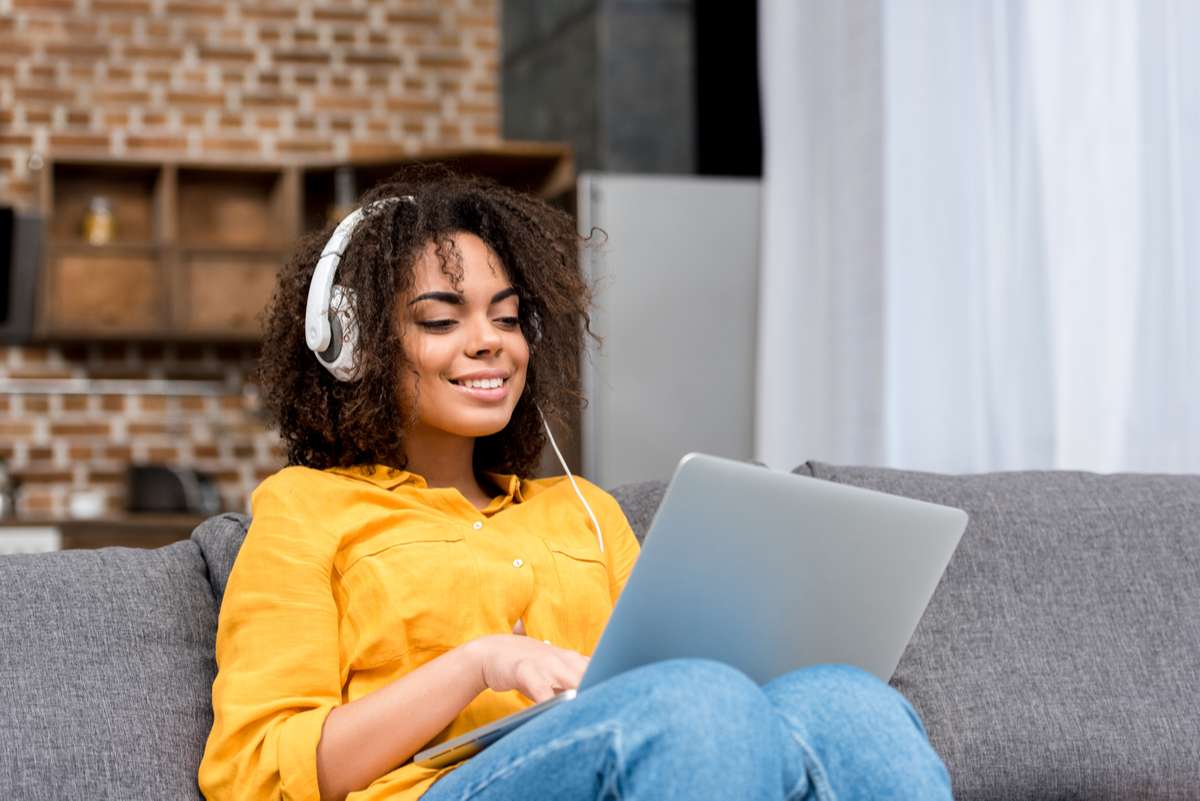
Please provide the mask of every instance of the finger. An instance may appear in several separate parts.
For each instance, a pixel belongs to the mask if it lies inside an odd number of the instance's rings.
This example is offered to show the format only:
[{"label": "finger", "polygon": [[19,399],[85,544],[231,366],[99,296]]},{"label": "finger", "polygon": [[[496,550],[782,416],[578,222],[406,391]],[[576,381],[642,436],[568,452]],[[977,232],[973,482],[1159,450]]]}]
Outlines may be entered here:
[{"label": "finger", "polygon": [[572,670],[580,675],[586,670],[590,662],[590,658],[573,650],[557,648],[555,650],[560,659],[566,664],[570,666]]},{"label": "finger", "polygon": [[527,661],[519,667],[517,673],[518,685],[517,689],[537,704],[552,697],[556,694],[550,677],[542,669]]},{"label": "finger", "polygon": [[525,692],[527,696],[537,704],[550,699],[558,693],[551,681],[543,677],[528,686]]},{"label": "finger", "polygon": [[569,651],[567,657],[568,661],[579,670],[581,674],[585,671],[590,663],[590,658],[577,652]]},{"label": "finger", "polygon": [[577,688],[583,676],[583,670],[579,668],[576,664],[566,661],[562,661],[553,666],[550,672],[554,686],[560,690]]}]

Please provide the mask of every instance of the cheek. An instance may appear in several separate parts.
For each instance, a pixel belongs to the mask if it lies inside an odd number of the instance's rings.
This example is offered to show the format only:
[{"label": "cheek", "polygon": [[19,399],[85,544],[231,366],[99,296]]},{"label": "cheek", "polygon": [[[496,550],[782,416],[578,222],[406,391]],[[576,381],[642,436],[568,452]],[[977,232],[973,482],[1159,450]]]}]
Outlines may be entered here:
[{"label": "cheek", "polygon": [[417,337],[411,347],[406,347],[406,354],[412,370],[419,374],[422,380],[427,381],[439,378],[445,368],[444,348],[440,347],[438,342],[425,337]]},{"label": "cheek", "polygon": [[417,401],[418,409],[428,403],[428,394],[437,391],[440,372],[437,366],[437,348],[418,336],[406,340],[404,347],[406,361],[400,378],[406,398]]},{"label": "cheek", "polygon": [[526,339],[522,335],[517,337],[512,346],[512,349],[514,361],[519,363],[522,369],[527,367],[530,356],[530,348]]},{"label": "cheek", "polygon": [[522,388],[525,382],[525,378],[528,368],[530,354],[527,343],[522,339],[519,344],[515,345],[513,349],[513,360],[515,364],[519,369]]}]

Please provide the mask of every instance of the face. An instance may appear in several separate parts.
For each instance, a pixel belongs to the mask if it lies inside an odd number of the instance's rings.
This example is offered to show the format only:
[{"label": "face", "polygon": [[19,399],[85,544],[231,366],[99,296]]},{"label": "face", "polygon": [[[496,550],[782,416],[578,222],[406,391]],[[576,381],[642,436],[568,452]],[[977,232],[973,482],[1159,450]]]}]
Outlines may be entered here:
[{"label": "face", "polygon": [[498,257],[478,236],[460,232],[451,237],[462,263],[463,277],[457,290],[445,274],[432,242],[415,265],[414,292],[402,301],[400,322],[405,352],[411,366],[406,375],[406,397],[417,399],[417,426],[423,433],[475,438],[496,433],[508,424],[524,386],[530,351],[518,319],[519,299]]}]

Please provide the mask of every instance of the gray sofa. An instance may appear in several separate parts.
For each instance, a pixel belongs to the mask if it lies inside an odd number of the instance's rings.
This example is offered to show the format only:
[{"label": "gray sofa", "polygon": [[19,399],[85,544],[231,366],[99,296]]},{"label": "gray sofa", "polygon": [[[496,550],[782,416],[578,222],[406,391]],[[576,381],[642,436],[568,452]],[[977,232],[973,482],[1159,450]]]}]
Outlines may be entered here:
[{"label": "gray sofa", "polygon": [[[967,532],[893,679],[917,707],[951,772],[958,799],[1200,800],[1200,476],[1100,475],[1058,472],[952,476],[807,463],[797,473],[957,506],[972,516]],[[209,726],[214,632],[225,581],[244,535],[246,517],[222,514],[199,527],[189,540],[151,551],[119,548],[0,558],[0,786],[6,798],[54,801],[109,799],[156,801],[199,798],[195,775]],[[662,495],[662,483],[646,483],[614,490],[638,534],[642,536]]]}]

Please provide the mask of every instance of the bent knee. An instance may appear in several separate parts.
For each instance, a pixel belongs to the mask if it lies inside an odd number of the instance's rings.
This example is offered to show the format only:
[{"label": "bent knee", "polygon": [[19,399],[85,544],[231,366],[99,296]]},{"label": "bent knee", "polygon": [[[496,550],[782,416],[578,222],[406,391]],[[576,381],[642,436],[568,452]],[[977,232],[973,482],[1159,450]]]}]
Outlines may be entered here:
[{"label": "bent knee", "polygon": [[679,658],[656,662],[636,669],[629,674],[644,677],[652,683],[675,687],[711,687],[724,686],[741,687],[745,686],[756,687],[746,674],[726,663],[706,658]]},{"label": "bent knee", "polygon": [[860,720],[866,725],[890,718],[913,724],[924,735],[924,726],[909,702],[904,696],[874,675],[857,667],[841,664],[828,664],[815,666],[795,671],[778,678],[763,688],[764,693],[780,711],[786,713],[789,709],[804,712],[806,718],[819,711],[819,716],[846,721]]},{"label": "bent knee", "polygon": [[772,715],[772,707],[760,687],[742,672],[724,663],[706,659],[675,659],[652,664],[631,672],[630,679],[636,682],[643,694],[642,702],[655,708],[651,714],[674,727],[697,727],[713,723],[725,728],[742,724],[753,726],[760,725]]}]

